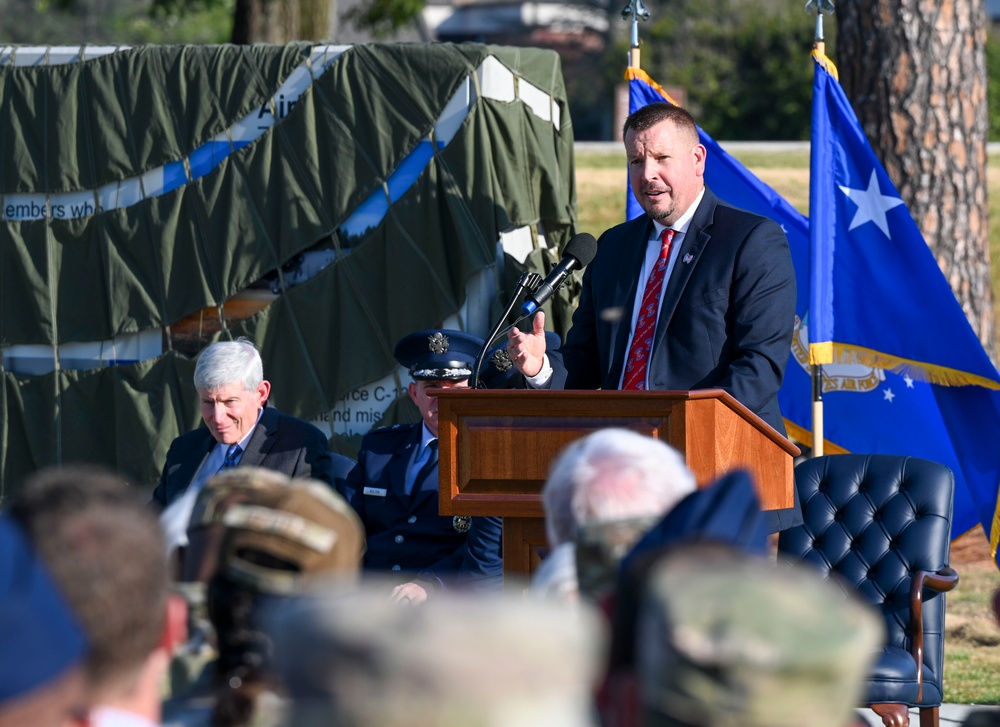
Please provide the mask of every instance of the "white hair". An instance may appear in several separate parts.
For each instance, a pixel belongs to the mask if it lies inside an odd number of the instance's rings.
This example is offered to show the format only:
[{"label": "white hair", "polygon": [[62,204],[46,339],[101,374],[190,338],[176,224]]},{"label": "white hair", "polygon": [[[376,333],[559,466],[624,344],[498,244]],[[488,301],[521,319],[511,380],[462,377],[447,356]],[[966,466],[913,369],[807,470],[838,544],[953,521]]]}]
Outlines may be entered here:
[{"label": "white hair", "polygon": [[679,452],[664,442],[625,429],[609,428],[594,432],[568,445],[553,462],[550,473],[541,493],[545,512],[547,535],[551,546],[574,541],[580,528],[585,524],[663,515],[685,496],[696,489],[695,479]]},{"label": "white hair", "polygon": [[202,351],[198,358],[193,377],[195,388],[201,391],[213,392],[233,384],[240,384],[245,391],[255,391],[263,379],[263,366],[260,354],[252,342],[243,336],[235,341],[223,341],[214,343]]}]

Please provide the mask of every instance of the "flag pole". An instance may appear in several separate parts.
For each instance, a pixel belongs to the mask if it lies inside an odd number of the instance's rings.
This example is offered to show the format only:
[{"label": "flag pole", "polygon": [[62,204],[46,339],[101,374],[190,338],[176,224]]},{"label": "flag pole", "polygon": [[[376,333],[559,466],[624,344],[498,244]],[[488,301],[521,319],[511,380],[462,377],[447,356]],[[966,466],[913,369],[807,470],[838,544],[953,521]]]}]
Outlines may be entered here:
[{"label": "flag pole", "polygon": [[[811,368],[812,382],[812,440],[811,457],[820,457],[824,455],[824,435],[823,380],[823,369],[822,364],[813,364]],[[814,47],[816,52],[820,57],[825,56],[825,43],[823,19],[823,15],[834,12],[833,0],[808,0],[805,6],[807,13],[814,9],[816,16]]]},{"label": "flag pole", "polygon": [[822,364],[813,364],[812,369],[812,421],[813,429],[812,433],[813,445],[811,451],[811,457],[820,457],[824,455],[824,433],[823,428],[824,420],[822,390]]},{"label": "flag pole", "polygon": [[640,61],[639,36],[638,26],[639,20],[645,21],[650,17],[650,13],[641,0],[630,0],[621,13],[621,18],[627,22],[631,17],[630,48],[628,58],[628,67],[637,69],[641,68]]}]

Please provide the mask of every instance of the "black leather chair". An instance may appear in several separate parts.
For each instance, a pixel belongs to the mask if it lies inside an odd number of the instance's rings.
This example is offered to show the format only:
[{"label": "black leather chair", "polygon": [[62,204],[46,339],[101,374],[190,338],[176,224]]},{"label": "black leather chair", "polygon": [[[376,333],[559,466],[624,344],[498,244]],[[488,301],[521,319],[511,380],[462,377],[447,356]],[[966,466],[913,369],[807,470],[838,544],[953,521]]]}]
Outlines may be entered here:
[{"label": "black leather chair", "polygon": [[819,457],[802,462],[795,468],[795,483],[801,502],[804,524],[780,533],[778,545],[779,554],[812,564],[860,594],[883,613],[888,637],[868,680],[865,704],[875,711],[887,727],[905,727],[909,722],[908,708],[919,707],[921,727],[937,727],[943,694],[945,593],[958,583],[958,574],[949,566],[950,532],[953,504],[954,478],[950,468],[935,462],[904,456],[847,454]]}]

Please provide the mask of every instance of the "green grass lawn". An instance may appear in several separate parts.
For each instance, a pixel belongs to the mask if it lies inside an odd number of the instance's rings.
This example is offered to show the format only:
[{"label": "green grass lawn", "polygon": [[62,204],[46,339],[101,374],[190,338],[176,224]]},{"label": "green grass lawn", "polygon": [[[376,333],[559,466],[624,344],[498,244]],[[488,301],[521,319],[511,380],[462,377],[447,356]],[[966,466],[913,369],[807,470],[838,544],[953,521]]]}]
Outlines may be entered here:
[{"label": "green grass lawn", "polygon": [[[957,564],[961,580],[955,591],[948,595],[945,682],[945,702],[967,704],[1000,704],[1000,628],[990,614],[989,597],[1000,585],[1000,572],[989,562],[987,553],[984,559],[965,565]],[[576,155],[579,230],[599,236],[601,232],[624,219],[626,178],[624,150],[616,153],[582,152]],[[780,152],[776,153],[740,153],[735,155],[756,174],[802,212],[808,212],[808,152]],[[994,300],[1000,300],[1000,163],[1000,157],[991,155],[987,186],[995,192],[988,195]]]}]

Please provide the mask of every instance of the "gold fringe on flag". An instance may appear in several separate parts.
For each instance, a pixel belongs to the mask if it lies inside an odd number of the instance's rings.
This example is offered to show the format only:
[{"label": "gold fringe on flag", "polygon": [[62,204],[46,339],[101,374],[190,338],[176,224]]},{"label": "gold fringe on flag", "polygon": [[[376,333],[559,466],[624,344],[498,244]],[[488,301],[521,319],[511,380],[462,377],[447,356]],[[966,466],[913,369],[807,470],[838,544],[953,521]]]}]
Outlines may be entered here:
[{"label": "gold fringe on flag", "polygon": [[990,549],[992,557],[996,562],[998,550],[998,546],[1000,546],[1000,497],[999,495],[990,532]]},{"label": "gold fringe on flag", "polygon": [[640,68],[634,67],[627,67],[625,73],[625,81],[639,80],[645,82],[653,88],[668,102],[676,106],[680,105],[677,101],[672,98],[661,85],[652,79],[645,71]]},{"label": "gold fringe on flag", "polygon": [[[964,371],[951,368],[908,359],[858,346],[834,343],[817,345],[832,346],[832,360],[825,363],[849,365],[860,365],[887,370],[900,375],[908,375],[914,380],[944,386],[981,386],[988,389],[1000,390],[1000,381]],[[812,354],[813,343],[810,347],[810,358]]]},{"label": "gold fringe on flag", "polygon": [[832,60],[827,57],[826,54],[816,49],[811,52],[812,57],[823,66],[823,67],[834,79],[839,81],[839,77],[837,69]]}]

